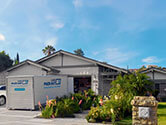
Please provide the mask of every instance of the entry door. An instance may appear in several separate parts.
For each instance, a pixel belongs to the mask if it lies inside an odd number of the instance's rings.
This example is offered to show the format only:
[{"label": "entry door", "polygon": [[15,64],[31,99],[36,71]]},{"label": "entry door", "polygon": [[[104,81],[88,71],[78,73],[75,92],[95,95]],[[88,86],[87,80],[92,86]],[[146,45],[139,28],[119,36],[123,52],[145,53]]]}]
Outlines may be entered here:
[{"label": "entry door", "polygon": [[19,78],[8,78],[8,82],[7,95],[7,107],[10,109],[34,109],[34,104],[33,87],[33,78],[31,77],[21,77]]},{"label": "entry door", "polygon": [[91,77],[89,76],[90,77],[86,76],[85,77],[83,76],[81,77],[74,77],[74,91],[75,93],[82,92],[85,90],[91,89]]}]

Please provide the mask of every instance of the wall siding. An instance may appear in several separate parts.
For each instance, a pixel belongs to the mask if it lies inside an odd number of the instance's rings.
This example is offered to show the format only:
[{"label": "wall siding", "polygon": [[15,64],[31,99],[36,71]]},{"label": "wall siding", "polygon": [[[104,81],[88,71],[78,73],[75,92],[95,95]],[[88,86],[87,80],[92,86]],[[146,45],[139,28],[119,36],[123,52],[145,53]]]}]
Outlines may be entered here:
[{"label": "wall siding", "polygon": [[88,65],[93,63],[90,63],[81,59],[78,59],[71,56],[65,55],[63,57],[63,66],[68,66],[81,65]]},{"label": "wall siding", "polygon": [[46,75],[47,74],[46,71],[42,70],[42,69],[32,65],[26,64],[22,66],[21,66],[18,68],[13,70],[8,73],[8,76],[12,76],[27,75],[35,75],[39,76],[42,75]]},{"label": "wall siding", "polygon": [[[160,79],[166,79],[166,74],[157,72],[154,72],[154,79],[157,79],[155,80]],[[153,78],[153,73],[151,72],[145,74],[148,75],[152,80]]]},{"label": "wall siding", "polygon": [[41,63],[42,64],[48,66],[61,66],[61,60],[62,56],[60,55],[56,55],[58,56],[54,56],[54,57],[47,60]]},{"label": "wall siding", "polygon": [[0,73],[0,85],[5,84],[6,84],[7,80],[6,81],[6,77],[8,73],[5,71],[4,71]]}]

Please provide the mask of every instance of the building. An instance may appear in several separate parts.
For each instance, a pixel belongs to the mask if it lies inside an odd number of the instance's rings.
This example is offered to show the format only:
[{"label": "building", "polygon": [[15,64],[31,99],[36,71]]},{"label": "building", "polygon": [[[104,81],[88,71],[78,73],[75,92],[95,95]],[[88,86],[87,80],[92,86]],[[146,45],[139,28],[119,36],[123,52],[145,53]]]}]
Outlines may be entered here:
[{"label": "building", "polygon": [[145,73],[146,75],[150,77],[150,78],[154,83],[154,89],[158,91],[159,95],[158,93],[158,97],[162,99],[164,101],[166,101],[166,70],[164,69],[157,68],[155,67],[150,67],[152,68],[148,68],[145,70],[141,71],[141,73]]},{"label": "building", "polygon": [[91,89],[97,94],[103,95],[107,95],[109,91],[111,81],[115,80],[116,77],[120,74],[124,74],[128,73],[128,71],[124,69],[105,63],[88,58],[83,56],[79,56],[75,54],[62,50],[60,50],[50,55],[40,59],[36,61],[27,60],[20,63],[19,64],[12,67],[7,70],[8,76],[32,75],[40,76],[51,75],[67,75],[71,77],[73,77],[73,91],[76,92],[82,91],[84,90]]}]

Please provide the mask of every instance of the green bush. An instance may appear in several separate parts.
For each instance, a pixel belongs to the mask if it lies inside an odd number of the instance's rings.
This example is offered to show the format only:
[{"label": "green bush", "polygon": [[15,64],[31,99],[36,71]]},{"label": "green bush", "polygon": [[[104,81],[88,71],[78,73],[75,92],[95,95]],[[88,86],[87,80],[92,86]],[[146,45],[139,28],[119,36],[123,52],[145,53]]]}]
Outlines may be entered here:
[{"label": "green bush", "polygon": [[77,103],[81,102],[79,101],[81,100],[82,101],[80,105],[79,103],[79,105],[82,110],[88,110],[92,107],[90,106],[96,106],[94,107],[99,106],[99,101],[102,97],[97,95],[96,97],[95,93],[90,89],[88,91],[84,91],[84,93],[76,93],[71,96],[74,97],[74,101]]},{"label": "green bush", "polygon": [[100,116],[102,108],[101,110],[101,107],[97,106],[99,107],[91,107],[91,109],[86,117],[87,121],[90,122],[100,122],[101,120]]},{"label": "green bush", "polygon": [[91,106],[100,106],[99,102],[102,97],[100,96],[96,96],[92,90],[87,90],[89,91],[84,91],[84,93],[79,93],[71,94],[71,96],[56,97],[56,99],[50,100],[48,100],[48,95],[47,97],[46,106],[45,108],[41,108],[42,110],[42,117],[46,118],[63,117],[74,117],[73,113],[78,113],[82,111],[82,110],[86,110],[91,108]]},{"label": "green bush", "polygon": [[69,99],[64,99],[63,101],[59,101],[57,104],[55,113],[55,117],[74,117],[73,112],[74,114],[73,110],[73,106],[72,108],[73,102],[73,101]]},{"label": "green bush", "polygon": [[51,118],[54,112],[54,105],[52,103],[51,105],[47,104],[45,108],[43,108],[41,114],[43,118]]},{"label": "green bush", "polygon": [[104,106],[100,107],[98,106],[96,107],[91,107],[91,109],[86,117],[87,121],[90,122],[98,122],[107,121],[111,121],[111,119],[113,115],[111,112],[111,110]]},{"label": "green bush", "polygon": [[99,97],[94,100],[93,105],[95,101],[99,103],[100,103],[100,107],[96,105],[98,107],[92,107],[89,113],[86,117],[87,121],[90,122],[96,122],[111,121],[113,122],[117,120],[121,120],[125,117],[131,115],[132,110],[131,110],[132,108],[130,103],[134,96],[139,95],[145,95],[146,92],[151,90],[150,86],[152,85],[152,82],[148,80],[148,76],[146,76],[145,74],[135,73],[137,74],[132,74],[121,76],[121,75],[117,77],[117,79],[112,82],[111,85],[112,86],[109,93],[110,97],[110,99],[106,99],[102,101],[103,100]]}]

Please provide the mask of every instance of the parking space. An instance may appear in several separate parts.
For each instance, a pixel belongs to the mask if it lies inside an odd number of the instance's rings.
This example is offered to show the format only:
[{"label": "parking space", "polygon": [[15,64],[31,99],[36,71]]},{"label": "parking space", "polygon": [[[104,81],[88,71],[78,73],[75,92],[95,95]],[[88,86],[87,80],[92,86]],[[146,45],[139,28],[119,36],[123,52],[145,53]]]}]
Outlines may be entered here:
[{"label": "parking space", "polygon": [[[86,110],[85,112],[80,114],[76,114],[76,118],[59,118],[51,119],[35,118],[35,117],[40,114],[40,111],[31,111],[15,110],[7,110],[5,106],[0,106],[0,125],[30,125],[28,124],[35,125],[66,125],[84,125],[88,124],[93,125],[97,125],[95,124],[97,123],[93,124],[87,123],[85,116],[87,114]],[[96,124],[98,125],[100,125],[100,124]]]}]

